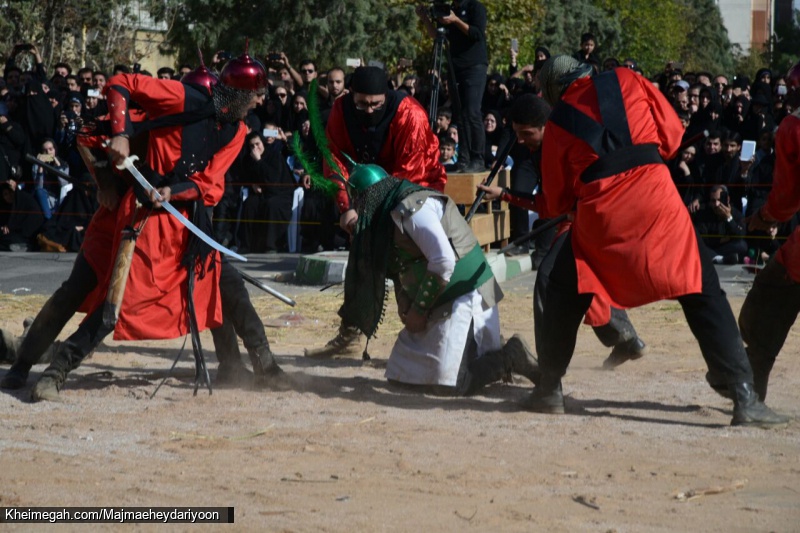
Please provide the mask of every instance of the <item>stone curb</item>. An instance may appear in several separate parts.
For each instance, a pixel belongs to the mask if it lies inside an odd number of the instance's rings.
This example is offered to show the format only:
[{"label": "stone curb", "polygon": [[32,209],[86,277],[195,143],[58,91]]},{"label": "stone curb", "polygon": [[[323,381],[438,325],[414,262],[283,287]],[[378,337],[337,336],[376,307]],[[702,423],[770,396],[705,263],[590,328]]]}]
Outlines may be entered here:
[{"label": "stone curb", "polygon": [[[348,258],[348,251],[340,252],[322,252],[310,255],[301,255],[295,271],[295,282],[300,284],[315,285],[324,285],[343,282]],[[498,282],[502,283],[532,269],[532,263],[530,254],[509,257],[495,252],[490,252],[485,256]]]}]

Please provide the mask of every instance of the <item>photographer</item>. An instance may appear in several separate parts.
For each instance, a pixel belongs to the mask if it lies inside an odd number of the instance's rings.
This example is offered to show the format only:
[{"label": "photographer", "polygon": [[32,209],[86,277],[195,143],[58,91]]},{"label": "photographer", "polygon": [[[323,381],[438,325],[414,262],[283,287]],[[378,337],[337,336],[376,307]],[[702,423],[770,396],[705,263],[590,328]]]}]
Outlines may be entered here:
[{"label": "photographer", "polygon": [[[68,191],[72,189],[72,185],[66,180],[47,172],[38,164],[32,165],[33,189],[32,193],[40,207],[45,219],[49,220]],[[65,161],[57,156],[56,143],[51,139],[46,139],[41,145],[37,159],[52,166],[65,173],[69,174],[69,166]]]},{"label": "photographer", "polygon": [[[484,5],[476,0],[455,0],[450,6],[450,14],[445,14],[447,3],[440,0],[435,0],[433,13],[439,23],[449,28],[448,36],[450,45],[452,67],[458,87],[461,108],[458,119],[461,135],[461,145],[459,151],[458,172],[483,172],[485,168],[484,156],[485,142],[481,110],[481,102],[485,88],[488,65],[488,54],[485,34],[487,22],[487,14]],[[431,35],[435,36],[435,30],[425,7],[416,10]]]},{"label": "photographer", "polygon": [[709,195],[709,200],[705,208],[692,215],[694,226],[706,245],[714,252],[714,263],[737,264],[747,252],[747,245],[744,237],[746,233],[741,212],[731,205],[728,189],[725,185],[716,185],[711,188]]}]

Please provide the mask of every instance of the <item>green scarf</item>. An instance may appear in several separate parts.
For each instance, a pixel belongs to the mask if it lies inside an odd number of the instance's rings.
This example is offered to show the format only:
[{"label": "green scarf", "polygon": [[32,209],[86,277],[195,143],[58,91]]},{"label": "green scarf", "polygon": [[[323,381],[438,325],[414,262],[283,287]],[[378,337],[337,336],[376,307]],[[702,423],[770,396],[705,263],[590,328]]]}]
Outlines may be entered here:
[{"label": "green scarf", "polygon": [[386,282],[386,274],[389,254],[392,244],[395,225],[391,215],[392,210],[408,195],[424,188],[409,181],[388,177],[354,197],[359,217],[351,245],[345,277],[344,303],[340,311],[344,324],[357,327],[370,339],[374,335],[383,319],[387,299]]}]

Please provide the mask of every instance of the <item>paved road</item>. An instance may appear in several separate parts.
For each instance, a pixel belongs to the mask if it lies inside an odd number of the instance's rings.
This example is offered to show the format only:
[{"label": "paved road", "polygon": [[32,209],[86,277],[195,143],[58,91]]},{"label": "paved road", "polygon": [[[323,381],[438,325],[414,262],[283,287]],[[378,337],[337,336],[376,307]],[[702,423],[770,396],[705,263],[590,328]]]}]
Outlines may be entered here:
[{"label": "paved road", "polygon": [[[0,257],[0,293],[29,294],[52,294],[69,275],[76,254],[71,254],[16,252],[1,252]],[[322,287],[301,285],[276,280],[276,276],[290,280],[300,256],[296,254],[249,254],[247,263],[236,262],[237,267],[254,277],[262,280],[272,288],[289,296],[316,291]],[[727,293],[732,296],[745,296],[754,276],[745,272],[741,266],[717,266],[717,272]],[[508,292],[531,291],[535,280],[535,272],[528,272],[504,282],[501,286]],[[261,290],[247,284],[252,294],[264,294]]]}]

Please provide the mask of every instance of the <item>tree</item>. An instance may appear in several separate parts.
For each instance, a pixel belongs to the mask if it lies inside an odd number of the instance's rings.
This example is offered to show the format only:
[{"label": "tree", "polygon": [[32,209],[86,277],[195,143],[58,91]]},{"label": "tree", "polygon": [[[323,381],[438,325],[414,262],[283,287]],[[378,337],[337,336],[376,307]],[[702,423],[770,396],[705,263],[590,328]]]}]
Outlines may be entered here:
[{"label": "tree", "polygon": [[687,39],[682,55],[687,70],[704,70],[716,74],[724,74],[730,77],[734,70],[734,60],[730,41],[719,10],[715,0],[686,0],[687,13],[685,22],[688,26]]},{"label": "tree", "polygon": [[542,0],[544,14],[534,29],[534,33],[541,36],[538,45],[547,47],[552,54],[571,54],[579,48],[581,34],[588,32],[593,33],[597,41],[597,52],[600,57],[611,55],[616,48],[622,29],[619,21],[610,16],[592,0],[576,0],[569,2],[565,2],[558,0]]},{"label": "tree", "polygon": [[393,65],[400,57],[413,57],[416,46],[413,36],[419,34],[412,4],[374,0],[264,0],[257,4],[240,0],[150,0],[154,17],[171,25],[166,41],[170,52],[177,52],[181,61],[194,62],[196,48],[200,46],[209,54],[222,49],[230,50],[236,56],[243,48],[243,36],[250,36],[252,52],[260,56],[270,50],[283,50],[294,64],[304,58],[311,58],[323,65],[343,65],[348,57],[372,59]]},{"label": "tree", "polygon": [[47,68],[57,62],[63,61],[82,66],[88,64],[98,68],[107,68],[115,62],[129,63],[133,52],[131,32],[135,22],[131,18],[131,0],[107,0],[103,2],[87,2],[80,0],[46,0],[40,1],[18,0],[0,4],[0,45],[4,51],[10,51],[16,43],[32,43],[36,45]]},{"label": "tree", "polygon": [[682,3],[670,0],[659,2],[654,2],[647,0],[599,0],[598,4],[608,16],[617,21],[624,30],[617,34],[604,46],[603,50],[613,56],[617,56],[620,61],[628,57],[633,58],[644,72],[652,74],[660,70],[667,61],[679,61],[680,53],[685,46],[686,37],[685,28],[685,20],[686,6]]},{"label": "tree", "polygon": [[504,70],[509,65],[510,55],[510,42],[511,38],[518,38],[519,44],[518,65],[532,64],[535,58],[534,53],[540,34],[534,29],[544,13],[544,8],[541,0],[495,0],[485,3],[488,20],[486,34],[489,57],[490,72],[493,69]]},{"label": "tree", "polygon": [[782,73],[788,71],[788,69],[800,59],[800,11],[795,10],[794,15],[795,19],[791,22],[785,23],[776,27],[775,34],[772,39],[772,59],[771,64],[772,68]]}]

